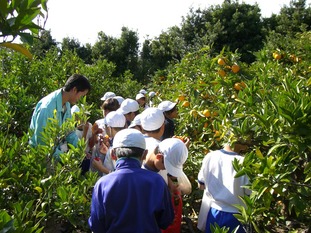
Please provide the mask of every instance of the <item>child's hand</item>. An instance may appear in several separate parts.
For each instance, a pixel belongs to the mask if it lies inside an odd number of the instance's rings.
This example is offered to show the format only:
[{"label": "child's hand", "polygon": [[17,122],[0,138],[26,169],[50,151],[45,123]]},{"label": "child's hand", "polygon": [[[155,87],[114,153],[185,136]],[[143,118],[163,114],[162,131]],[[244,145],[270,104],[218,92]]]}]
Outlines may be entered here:
[{"label": "child's hand", "polygon": [[100,170],[103,165],[102,166],[102,162],[100,158],[96,157],[92,160],[92,165],[95,169]]}]

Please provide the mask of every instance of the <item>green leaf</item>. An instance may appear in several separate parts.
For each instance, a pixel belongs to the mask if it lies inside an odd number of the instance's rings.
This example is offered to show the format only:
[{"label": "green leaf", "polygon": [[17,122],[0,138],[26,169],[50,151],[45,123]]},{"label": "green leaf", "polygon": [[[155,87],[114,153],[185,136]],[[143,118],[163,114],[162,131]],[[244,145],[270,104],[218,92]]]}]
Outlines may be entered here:
[{"label": "green leaf", "polygon": [[42,8],[46,11],[48,11],[47,8],[47,4],[48,0],[41,0],[41,4]]},{"label": "green leaf", "polygon": [[30,59],[32,59],[32,54],[22,45],[14,43],[1,43],[0,46],[1,46],[12,49],[24,55]]},{"label": "green leaf", "polygon": [[38,186],[34,188],[37,192],[38,191],[39,194],[41,194],[43,190],[42,189],[42,188]]},{"label": "green leaf", "polygon": [[0,177],[4,174],[5,174],[8,169],[8,167],[6,167],[1,170],[0,171]]},{"label": "green leaf", "polygon": [[19,36],[21,37],[21,41],[25,43],[27,43],[31,45],[33,44],[33,36],[29,33],[20,33]]},{"label": "green leaf", "polygon": [[40,8],[34,8],[32,9],[30,11],[30,9],[25,12],[25,14],[23,13],[24,14],[19,14],[17,18],[18,23],[22,24],[23,25],[27,25],[31,23],[32,23],[32,22],[37,16],[40,12]]},{"label": "green leaf", "polygon": [[253,112],[253,116],[254,114],[263,124],[267,129],[268,127],[269,122],[266,120],[268,119],[266,119],[261,115],[256,112]]},{"label": "green leaf", "polygon": [[269,155],[275,150],[280,147],[287,146],[287,144],[283,144],[285,143],[281,144],[278,144],[269,149],[268,153],[266,154]]},{"label": "green leaf", "polygon": [[261,152],[259,148],[256,148],[256,154],[259,159],[262,160],[264,159],[264,157]]},{"label": "green leaf", "polygon": [[1,18],[5,19],[7,18],[8,10],[8,1],[4,0],[0,0],[0,12]]}]

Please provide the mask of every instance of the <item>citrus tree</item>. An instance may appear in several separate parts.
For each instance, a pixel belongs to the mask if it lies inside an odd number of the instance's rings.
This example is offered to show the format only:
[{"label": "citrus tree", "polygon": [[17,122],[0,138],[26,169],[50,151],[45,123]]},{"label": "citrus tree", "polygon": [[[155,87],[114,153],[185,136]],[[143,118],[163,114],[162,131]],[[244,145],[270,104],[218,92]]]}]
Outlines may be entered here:
[{"label": "citrus tree", "polygon": [[[250,65],[240,62],[240,55],[225,49],[218,54],[211,53],[212,49],[208,47],[197,52],[186,55],[180,63],[171,67],[155,77],[155,88],[161,84],[161,89],[157,96],[159,100],[174,100],[179,102],[178,134],[187,136],[191,138],[190,157],[185,167],[186,172],[195,187],[197,174],[203,157],[208,151],[221,148],[224,143],[231,143],[237,141],[242,144],[241,153],[245,155],[244,164],[234,164],[239,175],[246,174],[250,179],[249,188],[253,191],[250,196],[244,198],[245,207],[239,207],[241,214],[238,218],[256,232],[271,231],[276,228],[287,230],[307,226],[310,219],[310,200],[311,195],[310,168],[311,103],[310,90],[311,78],[310,55],[311,33],[303,33],[292,39],[286,38],[273,34],[263,49],[256,53],[256,61]],[[195,190],[188,198],[186,212],[192,216],[195,211],[202,194],[199,190]]]}]

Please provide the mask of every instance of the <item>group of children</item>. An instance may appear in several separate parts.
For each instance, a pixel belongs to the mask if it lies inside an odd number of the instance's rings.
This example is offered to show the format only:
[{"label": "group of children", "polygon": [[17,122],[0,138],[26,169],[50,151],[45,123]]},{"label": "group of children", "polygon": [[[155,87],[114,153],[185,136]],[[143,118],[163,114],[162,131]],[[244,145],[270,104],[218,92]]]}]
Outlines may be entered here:
[{"label": "group of children", "polygon": [[[192,189],[191,184],[183,171],[183,166],[188,157],[189,138],[185,138],[185,143],[174,136],[175,125],[173,119],[178,117],[177,103],[165,100],[155,107],[152,100],[155,92],[149,92],[149,104],[146,102],[146,90],[142,90],[136,96],[135,100],[118,96],[111,92],[107,92],[102,98],[103,118],[98,120],[93,124],[87,123],[76,126],[76,131],[66,135],[63,142],[55,145],[53,155],[58,161],[61,154],[68,151],[67,142],[76,147],[79,139],[83,138],[87,141],[86,157],[82,164],[82,172],[97,172],[101,177],[94,186],[89,224],[93,232],[181,232],[181,225],[182,195],[190,193]],[[210,226],[216,223],[221,227],[227,227],[232,231],[238,227],[237,232],[245,232],[244,227],[237,220],[234,215],[237,211],[233,204],[242,204],[239,197],[251,194],[245,187],[249,182],[246,176],[235,177],[236,173],[232,165],[233,160],[243,161],[236,148],[232,149],[226,144],[223,149],[208,153],[204,159],[198,177],[200,188],[204,190],[199,217],[198,228],[207,233],[211,232]],[[56,118],[59,126],[81,109],[76,104],[78,100],[90,91],[91,86],[87,78],[82,75],[74,74],[68,79],[63,87],[42,98],[37,104],[32,115],[30,126],[31,135],[29,142],[31,146],[35,147],[46,144],[44,137],[45,128],[51,119]]]},{"label": "group of children", "polygon": [[[149,106],[146,102],[146,94],[145,90],[141,90],[136,96],[136,100],[129,98],[117,99],[113,92],[108,92],[100,99],[104,102],[101,107],[103,111],[103,118],[96,121],[91,127],[87,126],[89,133],[80,133],[80,138],[84,137],[87,143],[87,151],[89,155],[85,160],[83,164],[89,164],[89,168],[83,166],[84,171],[98,172],[99,176],[105,176],[116,171],[119,158],[111,152],[115,144],[114,140],[116,135],[127,129],[135,129],[142,133],[146,145],[145,150],[147,151],[146,156],[142,158],[141,167],[146,170],[157,173],[162,176],[172,197],[171,201],[174,215],[174,219],[166,230],[162,229],[162,233],[171,232],[181,232],[182,202],[182,195],[191,193],[191,184],[183,171],[183,166],[188,156],[188,148],[190,141],[187,137],[185,143],[178,138],[174,138],[175,125],[173,119],[178,117],[177,103],[169,101],[163,101],[156,107],[153,105]],[[90,217],[90,226],[97,225],[96,220]],[[76,105],[72,107],[72,115],[77,109]],[[95,210],[98,207],[94,206]]]}]

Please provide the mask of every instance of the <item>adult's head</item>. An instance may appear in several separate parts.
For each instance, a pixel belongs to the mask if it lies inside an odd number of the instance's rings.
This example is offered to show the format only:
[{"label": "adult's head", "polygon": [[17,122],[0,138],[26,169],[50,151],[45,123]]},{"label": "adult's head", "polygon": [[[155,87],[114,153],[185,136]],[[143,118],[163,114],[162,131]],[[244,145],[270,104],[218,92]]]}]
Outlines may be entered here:
[{"label": "adult's head", "polygon": [[65,94],[65,101],[67,101],[72,105],[76,104],[79,100],[80,98],[84,96],[91,90],[91,86],[89,81],[85,76],[78,74],[73,74],[73,75],[69,77],[62,89]]},{"label": "adult's head", "polygon": [[162,101],[158,106],[159,109],[163,111],[163,113],[166,117],[171,119],[179,117],[178,116],[178,114],[177,103],[176,103],[166,100],[167,101]]},{"label": "adult's head", "polygon": [[141,114],[141,115],[140,119],[142,128],[144,133],[155,138],[159,140],[163,134],[165,126],[164,123],[165,119],[163,113],[160,109],[152,107],[145,109]]},{"label": "adult's head", "polygon": [[117,111],[115,110],[119,109],[120,105],[117,99],[113,98],[109,98],[105,100],[102,105],[101,108],[103,111],[103,115],[106,116],[107,116],[108,113],[112,111]]},{"label": "adult's head", "polygon": [[138,158],[141,160],[143,160],[147,154],[146,145],[145,139],[143,134],[139,131],[135,129],[123,129],[116,134],[114,138],[112,150],[112,155],[118,156],[116,157],[119,158]]}]

